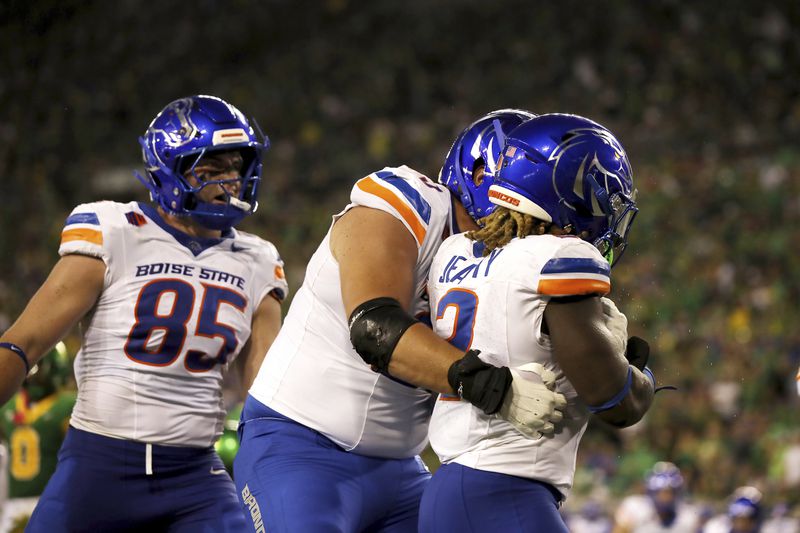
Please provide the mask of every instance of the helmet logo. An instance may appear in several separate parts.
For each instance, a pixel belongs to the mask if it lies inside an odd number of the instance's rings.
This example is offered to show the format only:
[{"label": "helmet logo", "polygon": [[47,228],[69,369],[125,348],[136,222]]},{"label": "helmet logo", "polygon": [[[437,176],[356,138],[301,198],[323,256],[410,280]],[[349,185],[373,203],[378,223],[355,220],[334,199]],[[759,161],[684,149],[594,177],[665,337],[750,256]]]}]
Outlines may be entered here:
[{"label": "helmet logo", "polygon": [[[552,174],[554,185],[559,165],[563,161],[573,162],[568,156],[572,149],[587,142],[594,142],[598,140],[612,148],[615,154],[614,158],[618,164],[618,171],[625,173],[628,165],[626,155],[616,140],[609,131],[599,128],[580,128],[567,132],[564,139],[551,153],[548,160],[554,162]],[[586,175],[592,175],[599,186],[610,192],[610,181],[615,181],[619,190],[626,190],[626,184],[617,172],[607,169],[599,159],[596,150],[591,156],[591,161],[586,165],[590,158],[590,154],[586,154],[581,161],[575,173],[572,192],[582,200],[585,200],[585,179]],[[597,200],[596,196],[592,193],[591,198],[592,215],[597,216],[603,216],[604,212]],[[559,196],[563,197],[562,193],[556,188]]]},{"label": "helmet logo", "polygon": [[153,133],[159,133],[163,135],[166,144],[171,147],[176,148],[185,145],[194,139],[197,132],[197,128],[190,118],[189,113],[193,105],[193,101],[190,97],[173,101],[166,109],[169,113],[169,125],[173,126],[172,131],[167,131],[163,129],[155,129]]},{"label": "helmet logo", "polygon": [[[470,150],[471,159],[478,160],[481,156],[481,146],[485,139],[485,137],[491,130],[495,129],[495,125],[491,124],[483,129],[477,136]],[[492,145],[495,141],[495,137],[491,135],[487,148],[485,152],[489,160],[484,161],[487,175],[488,174],[494,175],[497,168],[497,162],[494,157],[494,150],[492,150]],[[464,169],[464,173],[471,173],[472,169]]]}]

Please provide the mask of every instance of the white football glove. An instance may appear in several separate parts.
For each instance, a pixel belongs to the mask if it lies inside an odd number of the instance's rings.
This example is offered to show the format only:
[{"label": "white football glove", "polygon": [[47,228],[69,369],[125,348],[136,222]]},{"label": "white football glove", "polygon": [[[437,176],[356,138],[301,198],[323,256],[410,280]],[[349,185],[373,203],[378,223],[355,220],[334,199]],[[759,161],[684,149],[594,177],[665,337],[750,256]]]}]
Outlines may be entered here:
[{"label": "white football glove", "polygon": [[617,348],[617,353],[624,354],[626,353],[628,334],[627,328],[628,324],[627,318],[623,313],[619,311],[614,302],[610,298],[602,297],[601,299],[605,324],[611,333],[615,341]]},{"label": "white football glove", "polygon": [[517,368],[511,368],[512,380],[511,387],[506,396],[499,412],[500,416],[514,425],[516,429],[528,438],[536,439],[545,434],[552,434],[555,429],[554,425],[563,419],[562,411],[566,404],[565,396],[554,391],[555,385],[555,373],[546,369],[539,363],[529,363]]}]

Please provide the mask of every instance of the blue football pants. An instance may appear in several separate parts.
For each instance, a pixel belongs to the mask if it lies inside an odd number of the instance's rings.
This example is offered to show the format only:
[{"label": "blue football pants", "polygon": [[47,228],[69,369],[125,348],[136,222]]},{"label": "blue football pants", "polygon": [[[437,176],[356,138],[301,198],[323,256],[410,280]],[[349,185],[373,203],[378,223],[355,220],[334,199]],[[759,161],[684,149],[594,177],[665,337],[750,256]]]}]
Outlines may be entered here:
[{"label": "blue football pants", "polygon": [[173,533],[204,532],[246,532],[248,525],[236,496],[235,487],[221,460],[212,448],[189,448],[151,445],[151,474],[147,474],[146,444],[101,436],[70,427],[59,453],[57,468],[47,485],[30,520],[25,532],[111,532],[160,531]]},{"label": "blue football pants", "polygon": [[550,485],[529,479],[474,469],[453,463],[440,466],[433,476],[424,493],[420,509],[419,533],[481,533],[488,532],[519,533],[569,533],[567,528],[558,510],[561,494]]},{"label": "blue football pants", "polygon": [[318,432],[295,422],[265,406],[249,396],[243,410],[240,429],[241,446],[234,462],[234,477],[242,504],[252,523],[251,531],[265,531],[271,533],[354,533],[359,532],[416,533],[419,502],[430,474],[419,458],[391,459],[369,457],[346,451]]}]

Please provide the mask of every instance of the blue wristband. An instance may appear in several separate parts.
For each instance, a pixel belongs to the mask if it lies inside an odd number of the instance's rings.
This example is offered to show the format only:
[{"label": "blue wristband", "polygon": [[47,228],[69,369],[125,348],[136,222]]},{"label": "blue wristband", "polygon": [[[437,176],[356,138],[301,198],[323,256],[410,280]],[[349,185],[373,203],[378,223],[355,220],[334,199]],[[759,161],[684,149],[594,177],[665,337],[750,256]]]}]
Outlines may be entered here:
[{"label": "blue wristband", "polygon": [[612,398],[601,405],[597,406],[587,406],[590,412],[594,414],[600,413],[612,409],[621,403],[630,391],[633,379],[632,367],[629,364],[626,382],[622,389]]},{"label": "blue wristband", "polygon": [[20,347],[15,344],[8,342],[0,342],[0,348],[5,348],[11,351],[21,358],[20,359],[24,362],[26,374],[25,372],[26,377],[30,371],[30,365],[26,355],[24,351]]}]

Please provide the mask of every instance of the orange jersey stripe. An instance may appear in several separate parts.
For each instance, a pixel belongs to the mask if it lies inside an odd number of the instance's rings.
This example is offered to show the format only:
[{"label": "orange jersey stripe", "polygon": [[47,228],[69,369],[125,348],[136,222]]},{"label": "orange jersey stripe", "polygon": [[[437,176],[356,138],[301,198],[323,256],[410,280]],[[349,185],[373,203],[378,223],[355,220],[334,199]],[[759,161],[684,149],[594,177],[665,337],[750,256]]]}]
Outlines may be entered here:
[{"label": "orange jersey stripe", "polygon": [[439,401],[461,401],[461,397],[458,396],[458,395],[442,394],[439,397]]},{"label": "orange jersey stripe", "polygon": [[576,279],[543,279],[539,281],[538,290],[539,294],[559,296],[563,295],[598,294],[604,295],[610,292],[610,282],[593,279]]},{"label": "orange jersey stripe", "polygon": [[72,229],[63,231],[61,237],[61,244],[77,240],[86,241],[94,244],[101,245],[103,244],[103,235],[101,231],[83,228]]},{"label": "orange jersey stripe", "polygon": [[411,229],[419,245],[422,245],[426,234],[426,230],[413,211],[408,205],[403,202],[390,190],[382,186],[369,177],[365,177],[356,184],[361,190],[379,197],[396,209]]}]

